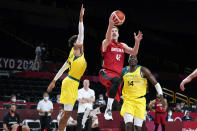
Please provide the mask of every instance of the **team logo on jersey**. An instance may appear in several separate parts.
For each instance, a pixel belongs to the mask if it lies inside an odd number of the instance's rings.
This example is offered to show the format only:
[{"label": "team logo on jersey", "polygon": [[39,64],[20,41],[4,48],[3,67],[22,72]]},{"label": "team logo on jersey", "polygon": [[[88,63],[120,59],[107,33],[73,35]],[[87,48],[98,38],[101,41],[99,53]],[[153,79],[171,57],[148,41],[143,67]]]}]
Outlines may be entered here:
[{"label": "team logo on jersey", "polygon": [[124,53],[124,50],[120,48],[116,48],[112,47],[111,50],[113,52],[119,52]]}]

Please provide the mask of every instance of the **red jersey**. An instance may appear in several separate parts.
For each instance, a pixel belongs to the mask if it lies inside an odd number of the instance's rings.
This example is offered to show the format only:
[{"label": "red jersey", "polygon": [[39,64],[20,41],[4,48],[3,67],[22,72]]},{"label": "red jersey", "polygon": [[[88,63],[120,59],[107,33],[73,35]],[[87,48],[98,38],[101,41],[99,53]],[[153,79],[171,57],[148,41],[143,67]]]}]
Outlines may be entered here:
[{"label": "red jersey", "polygon": [[158,112],[165,112],[165,110],[162,105],[161,100],[160,102],[157,98],[155,101],[155,111]]},{"label": "red jersey", "polygon": [[[103,66],[101,66],[105,69],[107,69],[115,72],[119,74],[121,74],[124,62],[124,49],[123,44],[122,44],[119,42],[114,42],[112,39],[108,46],[105,52],[102,51],[102,50],[101,48],[102,53],[103,58],[104,56]],[[102,48],[102,46],[100,47]]]}]

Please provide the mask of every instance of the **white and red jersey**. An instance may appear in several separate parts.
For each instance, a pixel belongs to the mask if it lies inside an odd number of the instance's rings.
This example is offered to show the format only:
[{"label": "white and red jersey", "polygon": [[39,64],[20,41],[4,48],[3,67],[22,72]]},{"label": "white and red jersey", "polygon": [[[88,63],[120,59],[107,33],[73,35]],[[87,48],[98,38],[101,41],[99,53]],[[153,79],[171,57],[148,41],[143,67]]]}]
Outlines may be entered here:
[{"label": "white and red jersey", "polygon": [[165,109],[162,105],[161,101],[160,101],[157,99],[155,99],[155,112],[165,112]]},{"label": "white and red jersey", "polygon": [[112,39],[108,46],[105,52],[102,51],[102,45],[101,48],[102,56],[104,57],[103,66],[101,66],[105,69],[106,69],[110,70],[119,74],[121,74],[124,62],[124,48],[122,43],[113,41]]}]

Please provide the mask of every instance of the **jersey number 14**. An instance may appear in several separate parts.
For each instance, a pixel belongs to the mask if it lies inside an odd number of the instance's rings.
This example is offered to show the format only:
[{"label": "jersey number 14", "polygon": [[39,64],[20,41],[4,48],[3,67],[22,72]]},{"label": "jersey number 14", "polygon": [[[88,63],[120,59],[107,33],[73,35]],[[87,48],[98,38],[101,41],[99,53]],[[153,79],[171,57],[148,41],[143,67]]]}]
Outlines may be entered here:
[{"label": "jersey number 14", "polygon": [[134,84],[134,82],[132,81],[128,81],[128,85],[131,86],[135,85]]}]

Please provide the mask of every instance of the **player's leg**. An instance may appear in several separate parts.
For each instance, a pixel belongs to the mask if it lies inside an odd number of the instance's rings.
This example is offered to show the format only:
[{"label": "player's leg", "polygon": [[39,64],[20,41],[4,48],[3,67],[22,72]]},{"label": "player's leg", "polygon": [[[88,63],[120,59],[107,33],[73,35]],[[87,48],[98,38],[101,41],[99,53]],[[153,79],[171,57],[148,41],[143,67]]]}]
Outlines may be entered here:
[{"label": "player's leg", "polygon": [[141,131],[141,130],[143,123],[144,120],[140,118],[136,117],[134,117],[134,131]]},{"label": "player's leg", "polygon": [[155,128],[154,131],[158,131],[159,124],[155,124]]},{"label": "player's leg", "polygon": [[165,125],[161,125],[162,127],[162,131],[165,131]]},{"label": "player's leg", "polygon": [[67,77],[62,81],[62,85],[60,97],[60,103],[64,104],[64,112],[62,116],[61,117],[59,124],[58,130],[60,131],[64,131],[65,126],[66,128],[67,122],[72,113],[73,107],[77,98],[78,94],[78,90],[79,82],[76,81]]},{"label": "player's leg", "polygon": [[107,104],[107,106],[104,116],[106,120],[113,120],[112,115],[112,105],[114,101],[114,99],[118,91],[119,85],[120,87],[121,79],[117,77],[115,77],[111,79],[111,84],[112,82],[109,92],[109,96]]},{"label": "player's leg", "polygon": [[65,126],[66,128],[67,122],[72,113],[73,107],[73,105],[71,104],[64,104],[64,113],[63,113],[59,122],[59,125],[58,130],[60,131],[64,131]]},{"label": "player's leg", "polygon": [[124,113],[124,117],[123,115],[124,119],[125,125],[125,131],[134,131],[133,119],[133,115],[126,113]]},{"label": "player's leg", "polygon": [[154,131],[157,131],[160,123],[160,114],[159,113],[155,113],[155,119],[154,124],[155,122],[155,127]]},{"label": "player's leg", "polygon": [[165,126],[167,122],[166,121],[166,113],[162,113],[161,116],[161,121],[162,131],[165,131]]},{"label": "player's leg", "polygon": [[139,98],[138,98],[134,100],[135,105],[134,118],[134,131],[141,131],[141,130],[145,116],[146,112],[146,99],[143,97]]}]

